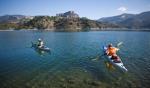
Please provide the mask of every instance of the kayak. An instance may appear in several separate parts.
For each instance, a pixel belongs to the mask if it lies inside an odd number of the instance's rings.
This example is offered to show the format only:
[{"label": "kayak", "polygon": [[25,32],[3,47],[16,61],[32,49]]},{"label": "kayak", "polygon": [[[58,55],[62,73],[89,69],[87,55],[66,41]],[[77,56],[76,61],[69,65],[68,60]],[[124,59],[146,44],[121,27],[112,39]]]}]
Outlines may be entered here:
[{"label": "kayak", "polygon": [[[107,58],[111,64],[121,69],[122,71],[127,72],[128,71],[124,65],[120,58],[119,57],[119,62],[114,61],[116,60],[111,59],[111,56],[106,55],[107,57]],[[104,46],[103,48],[104,52],[105,53],[106,53],[107,47]]]},{"label": "kayak", "polygon": [[51,49],[45,46],[43,47],[38,47],[37,44],[32,42],[32,47],[33,47],[38,50],[43,51],[49,52],[50,50]]}]

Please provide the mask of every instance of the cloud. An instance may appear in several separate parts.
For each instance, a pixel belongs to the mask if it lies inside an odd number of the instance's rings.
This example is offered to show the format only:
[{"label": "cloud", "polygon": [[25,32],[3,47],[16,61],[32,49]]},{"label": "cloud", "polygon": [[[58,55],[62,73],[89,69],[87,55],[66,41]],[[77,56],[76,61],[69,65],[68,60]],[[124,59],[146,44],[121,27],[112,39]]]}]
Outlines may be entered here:
[{"label": "cloud", "polygon": [[127,10],[127,8],[123,6],[120,7],[116,10],[122,11],[123,12]]}]

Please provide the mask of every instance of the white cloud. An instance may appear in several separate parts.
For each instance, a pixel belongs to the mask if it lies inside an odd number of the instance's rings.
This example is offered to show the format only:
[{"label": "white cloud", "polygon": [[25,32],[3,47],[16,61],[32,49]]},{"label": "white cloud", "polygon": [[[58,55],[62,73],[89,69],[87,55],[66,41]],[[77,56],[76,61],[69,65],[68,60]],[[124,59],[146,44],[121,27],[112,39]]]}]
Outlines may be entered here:
[{"label": "white cloud", "polygon": [[127,10],[127,8],[123,6],[120,7],[116,10],[122,11],[123,12]]}]

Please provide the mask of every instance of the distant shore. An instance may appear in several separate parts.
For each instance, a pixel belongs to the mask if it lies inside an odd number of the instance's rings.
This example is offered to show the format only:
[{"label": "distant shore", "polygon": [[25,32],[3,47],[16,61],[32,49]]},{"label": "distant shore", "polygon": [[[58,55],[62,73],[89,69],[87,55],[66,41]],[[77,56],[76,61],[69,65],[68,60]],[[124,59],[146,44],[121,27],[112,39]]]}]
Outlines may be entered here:
[{"label": "distant shore", "polygon": [[[138,29],[132,28],[134,29],[130,28],[132,29],[128,28],[104,28],[100,29],[96,28],[90,28],[92,29],[88,31],[86,32],[92,31],[150,31],[150,29]],[[0,29],[0,31],[24,31],[22,30],[29,31],[47,31],[60,32],[85,32],[87,31],[56,31],[53,29]]]},{"label": "distant shore", "polygon": [[101,31],[150,31],[150,29],[146,28],[148,29],[144,29],[140,28],[142,29],[132,28],[103,28],[105,29],[101,29]]},{"label": "distant shore", "polygon": [[1,30],[0,28],[0,31],[16,31],[14,30]]}]

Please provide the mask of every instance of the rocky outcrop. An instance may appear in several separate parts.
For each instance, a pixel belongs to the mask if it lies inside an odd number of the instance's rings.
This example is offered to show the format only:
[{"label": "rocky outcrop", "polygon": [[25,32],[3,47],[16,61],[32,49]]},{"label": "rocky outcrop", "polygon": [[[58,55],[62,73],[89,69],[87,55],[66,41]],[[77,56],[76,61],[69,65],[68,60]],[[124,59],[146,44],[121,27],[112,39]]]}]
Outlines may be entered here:
[{"label": "rocky outcrop", "polygon": [[79,18],[79,15],[73,11],[68,11],[68,12],[56,14],[57,17],[61,17],[72,18]]},{"label": "rocky outcrop", "polygon": [[51,17],[47,16],[35,16],[37,17],[33,17],[35,18],[31,20],[24,25],[34,28],[43,29],[50,29],[54,27],[54,21]]}]

